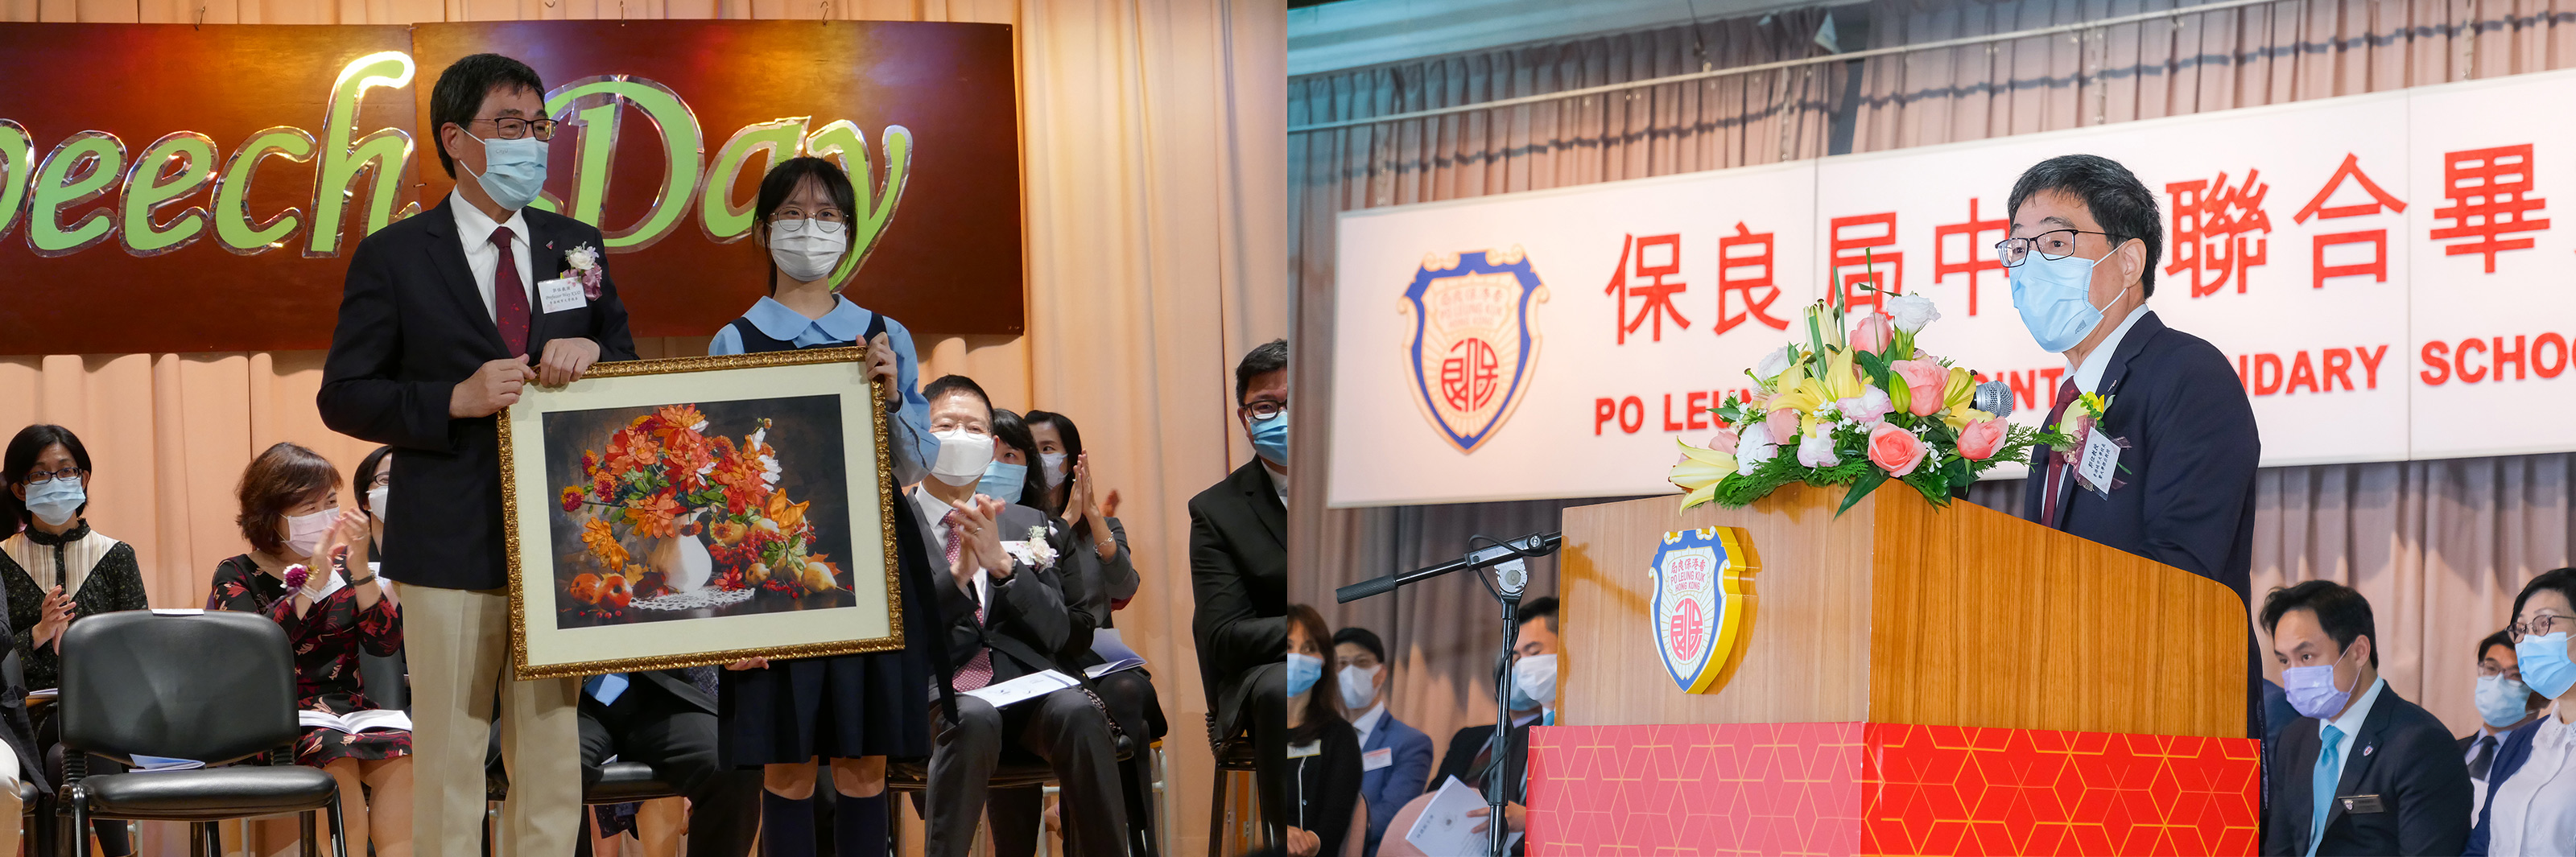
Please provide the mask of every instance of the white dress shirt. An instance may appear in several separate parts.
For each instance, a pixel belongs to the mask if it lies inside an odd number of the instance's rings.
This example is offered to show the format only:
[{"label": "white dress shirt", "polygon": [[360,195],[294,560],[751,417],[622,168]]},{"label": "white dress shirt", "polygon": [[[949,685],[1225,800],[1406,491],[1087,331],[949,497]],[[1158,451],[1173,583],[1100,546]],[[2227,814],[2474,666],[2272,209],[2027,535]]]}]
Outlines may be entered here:
[{"label": "white dress shirt", "polygon": [[491,239],[495,229],[506,225],[512,232],[512,255],[522,288],[527,294],[532,321],[538,310],[534,294],[535,281],[529,241],[529,232],[523,210],[512,211],[507,221],[497,223],[486,214],[465,200],[460,191],[451,191],[448,204],[456,219],[459,240],[487,312],[497,320],[496,285],[499,251]]},{"label": "white dress shirt", "polygon": [[2576,731],[2557,717],[2560,703],[2553,704],[2534,733],[2529,755],[2511,777],[2497,786],[2491,807],[2489,854],[2537,857],[2564,857],[2576,853]]},{"label": "white dress shirt", "polygon": [[[927,533],[933,544],[944,546],[951,527],[946,521],[946,515],[956,508],[937,497],[925,486],[912,491],[912,498],[928,529]],[[990,582],[987,570],[979,567],[974,580],[974,596],[979,605],[988,605]],[[948,572],[945,554],[934,558],[934,563],[942,575]]]},{"label": "white dress shirt", "polygon": [[1357,733],[1359,745],[1365,747],[1375,728],[1385,719],[1386,707],[1385,703],[1380,703],[1367,712],[1355,718],[1351,722]]},{"label": "white dress shirt", "polygon": [[2132,310],[2093,351],[2089,352],[2081,364],[2073,365],[2074,373],[2073,379],[2079,392],[2101,392],[2098,388],[2110,361],[2127,334],[2136,323],[2152,311],[2141,305]]},{"label": "white dress shirt", "polygon": [[2330,725],[2342,734],[2339,743],[2336,770],[2339,781],[2359,740],[2358,735],[2367,719],[2370,711],[2386,685],[2384,678],[2377,678],[2367,690],[2340,716],[2330,721],[2321,722],[2318,728],[2321,740],[2324,728]]}]

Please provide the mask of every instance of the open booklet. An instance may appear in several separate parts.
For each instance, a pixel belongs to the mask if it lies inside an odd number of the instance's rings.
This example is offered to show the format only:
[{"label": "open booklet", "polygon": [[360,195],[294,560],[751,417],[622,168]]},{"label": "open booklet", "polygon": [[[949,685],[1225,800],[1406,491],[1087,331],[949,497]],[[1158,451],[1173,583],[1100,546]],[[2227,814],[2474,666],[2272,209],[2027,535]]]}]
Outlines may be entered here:
[{"label": "open booklet", "polygon": [[297,711],[300,726],[328,728],[351,734],[372,730],[408,730],[412,728],[411,720],[405,712],[398,710],[375,709],[356,711],[345,714],[336,714],[326,711],[306,709]]},{"label": "open booklet", "polygon": [[1086,676],[1095,679],[1110,673],[1145,666],[1147,661],[1123,643],[1116,628],[1101,628],[1094,631],[1091,649],[1094,653],[1104,659],[1104,663],[1085,668]]}]

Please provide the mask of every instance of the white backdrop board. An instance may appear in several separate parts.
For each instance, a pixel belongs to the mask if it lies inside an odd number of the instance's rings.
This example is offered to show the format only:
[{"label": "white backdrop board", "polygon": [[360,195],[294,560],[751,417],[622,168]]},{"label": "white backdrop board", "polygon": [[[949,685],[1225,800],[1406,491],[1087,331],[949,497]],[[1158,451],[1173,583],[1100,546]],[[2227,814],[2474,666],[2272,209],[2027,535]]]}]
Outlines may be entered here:
[{"label": "white backdrop board", "polygon": [[1942,313],[1918,347],[2012,385],[2021,408],[2014,422],[2035,423],[2069,368],[2025,333],[1990,246],[2007,235],[2009,190],[2022,169],[2054,155],[2091,152],[2123,162],[2158,196],[2165,236],[2150,307],[2169,325],[2209,340],[2234,360],[2261,425],[2265,466],[2576,451],[2576,376],[2565,379],[2576,322],[2576,233],[2550,223],[2560,194],[2576,193],[2576,117],[2540,106],[2576,103],[2576,72],[2556,72],[1965,143],[1346,213],[1338,223],[1330,504],[1335,507],[1663,493],[1675,437],[1706,444],[1716,397],[1751,384],[1742,371],[1788,338],[1804,307],[1838,283],[1863,307],[1873,298],[1858,282],[1932,297]]}]

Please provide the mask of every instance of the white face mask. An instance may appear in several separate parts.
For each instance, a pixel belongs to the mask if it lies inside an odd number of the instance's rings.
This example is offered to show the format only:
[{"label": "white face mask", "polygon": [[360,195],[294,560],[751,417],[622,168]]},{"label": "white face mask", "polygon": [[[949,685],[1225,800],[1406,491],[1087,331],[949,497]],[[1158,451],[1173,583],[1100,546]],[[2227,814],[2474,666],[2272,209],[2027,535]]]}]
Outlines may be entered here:
[{"label": "white face mask", "polygon": [[1058,453],[1044,453],[1040,455],[1042,470],[1045,475],[1047,488],[1051,489],[1065,484],[1068,478],[1068,455],[1059,451]]},{"label": "white face mask", "polygon": [[846,250],[849,227],[845,224],[824,225],[822,221],[810,219],[776,220],[771,227],[769,245],[773,262],[790,278],[799,282],[811,282],[823,279],[831,273]]},{"label": "white face mask", "polygon": [[1381,667],[1362,668],[1356,665],[1342,667],[1339,673],[1340,690],[1344,707],[1355,712],[1365,710],[1376,696],[1374,680]]},{"label": "white face mask", "polygon": [[1553,708],[1553,697],[1556,687],[1557,656],[1553,654],[1524,656],[1514,665],[1513,676],[1515,687],[1524,695],[1545,707]]},{"label": "white face mask", "polygon": [[951,486],[970,486],[981,480],[994,457],[994,441],[989,434],[973,433],[961,428],[933,433],[940,442],[938,455],[931,469],[934,477]]},{"label": "white face mask", "polygon": [[311,558],[320,547],[323,538],[328,532],[338,513],[336,509],[327,508],[310,514],[285,518],[285,549],[292,555]]},{"label": "white face mask", "polygon": [[368,496],[370,513],[380,522],[386,520],[389,497],[389,485],[374,487],[368,492]]}]

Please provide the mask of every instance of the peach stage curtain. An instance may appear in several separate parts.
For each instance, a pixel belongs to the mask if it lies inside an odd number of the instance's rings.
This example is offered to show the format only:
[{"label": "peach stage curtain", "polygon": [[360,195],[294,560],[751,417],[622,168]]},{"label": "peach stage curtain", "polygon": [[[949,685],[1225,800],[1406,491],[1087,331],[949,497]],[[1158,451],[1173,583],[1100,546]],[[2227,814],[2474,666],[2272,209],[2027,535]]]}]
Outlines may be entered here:
[{"label": "peach stage curtain", "polygon": [[[1172,731],[1167,743],[1175,802],[1168,839],[1180,854],[1204,850],[1210,768],[1192,637],[1185,501],[1249,457],[1232,430],[1230,366],[1251,345],[1288,334],[1284,204],[1285,7],[1257,0],[908,0],[901,2],[746,0],[242,0],[0,0],[0,21],[383,24],[468,20],[643,18],[918,20],[1014,24],[1019,58],[1029,333],[1021,337],[920,335],[925,379],[950,372],[975,376],[1004,408],[1058,410],[1081,422],[1103,488],[1117,489],[1144,586],[1117,620],[1126,640],[1149,659]],[[200,607],[216,561],[242,551],[232,493],[242,466],[271,443],[295,440],[349,469],[373,446],[326,430],[314,409],[322,352],[0,356],[0,426],[55,421],[79,432],[95,457],[93,524],[136,547],[155,607]],[[704,354],[705,337],[640,340],[644,357]],[[146,833],[147,853],[179,854],[186,835]],[[702,319],[709,333],[730,319]]]}]

